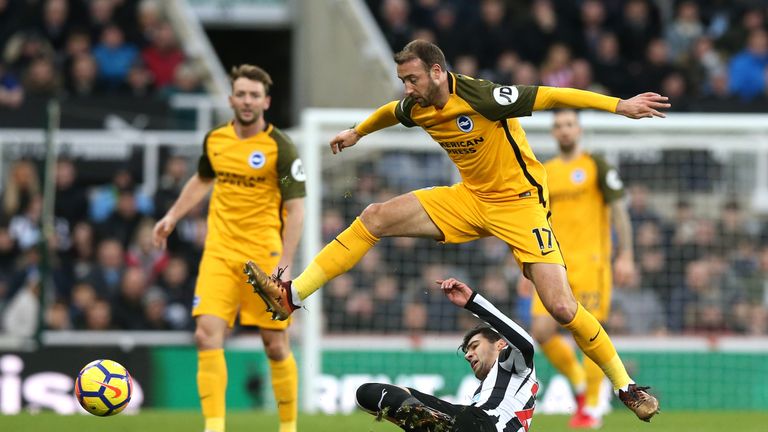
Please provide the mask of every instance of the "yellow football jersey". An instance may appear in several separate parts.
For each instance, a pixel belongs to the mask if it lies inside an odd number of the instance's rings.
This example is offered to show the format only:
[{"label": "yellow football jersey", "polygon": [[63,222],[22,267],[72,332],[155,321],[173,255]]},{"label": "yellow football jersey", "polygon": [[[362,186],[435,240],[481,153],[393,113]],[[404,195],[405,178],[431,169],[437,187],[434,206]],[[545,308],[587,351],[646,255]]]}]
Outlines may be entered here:
[{"label": "yellow football jersey", "polygon": [[484,80],[478,80],[458,74],[448,73],[450,98],[442,110],[432,106],[422,107],[408,96],[395,106],[395,115],[400,123],[409,127],[420,126],[438,142],[458,168],[466,187],[483,201],[496,202],[530,196],[538,196],[540,202],[545,203],[547,199],[545,169],[536,158],[527,141],[525,133],[515,117],[531,115],[538,87],[534,86],[503,86]]},{"label": "yellow football jersey", "polygon": [[215,179],[209,209],[205,253],[227,259],[243,261],[261,256],[279,256],[282,252],[283,201],[305,196],[305,176],[301,160],[294,145],[287,136],[270,124],[260,133],[245,139],[239,139],[232,122],[209,131],[204,141],[203,151],[198,166],[198,173],[201,177]]},{"label": "yellow football jersey", "polygon": [[547,173],[552,215],[551,221],[566,262],[569,267],[583,262],[610,262],[611,252],[610,203],[624,196],[623,185],[616,170],[605,162],[601,157],[585,152],[573,160],[565,161],[558,156],[544,163]]}]

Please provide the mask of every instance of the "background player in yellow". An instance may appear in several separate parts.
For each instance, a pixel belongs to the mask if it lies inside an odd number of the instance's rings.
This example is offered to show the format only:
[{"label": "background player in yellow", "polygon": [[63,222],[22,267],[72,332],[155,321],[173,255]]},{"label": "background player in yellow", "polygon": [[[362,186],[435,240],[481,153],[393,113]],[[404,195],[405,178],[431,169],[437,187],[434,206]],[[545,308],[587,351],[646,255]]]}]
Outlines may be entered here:
[{"label": "background player in yellow", "polygon": [[[603,324],[606,320],[610,309],[612,279],[611,270],[611,224],[615,228],[618,239],[614,264],[614,274],[619,285],[629,282],[635,276],[631,224],[624,199],[624,188],[616,170],[599,157],[583,150],[580,144],[581,130],[577,111],[565,108],[554,113],[552,133],[559,147],[559,155],[545,163],[552,213],[551,221],[565,259],[569,284],[576,299]],[[559,372],[569,379],[576,395],[577,408],[568,425],[575,428],[596,428],[601,426],[601,416],[597,409],[600,387],[604,375],[600,367],[586,356],[583,366],[579,363],[572,347],[558,332],[557,322],[549,315],[541,300],[534,292],[531,330],[542,351]]]},{"label": "background player in yellow", "polygon": [[405,85],[405,98],[382,106],[356,127],[341,132],[329,142],[334,153],[354,145],[365,135],[396,124],[421,127],[443,148],[459,170],[463,181],[452,186],[424,189],[404,194],[385,202],[369,205],[356,220],[321,251],[303,272],[294,281],[275,280],[256,268],[251,268],[249,280],[269,303],[277,318],[284,319],[308,296],[328,281],[352,268],[382,236],[425,237],[448,243],[466,242],[487,236],[495,236],[508,244],[525,275],[534,282],[544,305],[554,318],[572,332],[581,349],[600,366],[610,379],[621,400],[642,419],[648,421],[658,410],[658,401],[630,378],[611,341],[598,321],[575,300],[568,284],[563,260],[549,221],[549,206],[545,169],[536,158],[516,117],[529,115],[534,111],[560,107],[592,108],[636,118],[665,116],[657,110],[668,108],[667,98],[654,93],[645,93],[623,100],[586,91],[538,86],[504,86],[448,72],[444,55],[436,45],[416,39],[395,55],[398,76]]},{"label": "background player in yellow", "polygon": [[264,113],[270,106],[269,89],[273,81],[263,69],[252,65],[242,65],[231,69],[232,94],[228,99],[234,114],[233,120],[210,131],[205,138],[197,172],[187,182],[176,202],[154,228],[154,240],[157,245],[165,247],[166,239],[180,219],[212,190],[208,218],[208,232],[196,286],[192,313],[196,318],[195,340],[198,350],[198,386],[206,431],[223,432],[225,428],[225,399],[227,372],[223,348],[225,336],[239,311],[241,325],[259,327],[271,371],[273,391],[278,405],[281,432],[296,431],[298,379],[296,364],[290,348],[287,330],[289,321],[273,321],[260,297],[254,294],[242,275],[242,261],[253,258],[257,265],[267,271],[288,267],[292,262],[302,230],[304,213],[305,175],[295,147],[288,137],[264,119]]}]

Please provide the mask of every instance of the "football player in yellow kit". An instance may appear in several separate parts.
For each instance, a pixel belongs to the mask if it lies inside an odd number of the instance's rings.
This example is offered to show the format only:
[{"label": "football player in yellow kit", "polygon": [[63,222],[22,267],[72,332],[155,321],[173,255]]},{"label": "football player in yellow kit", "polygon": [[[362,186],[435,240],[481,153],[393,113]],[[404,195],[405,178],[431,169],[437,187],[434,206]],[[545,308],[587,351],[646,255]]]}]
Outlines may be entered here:
[{"label": "football player in yellow kit", "polygon": [[267,300],[276,318],[285,319],[308,296],[328,281],[352,268],[381,237],[400,236],[432,238],[445,243],[461,243],[493,235],[508,244],[525,275],[532,280],[547,311],[573,335],[579,346],[608,376],[622,401],[641,419],[647,421],[658,412],[658,400],[630,378],[610,339],[598,321],[576,301],[568,284],[563,258],[549,220],[549,202],[545,170],[536,158],[516,117],[531,115],[533,111],[566,107],[599,109],[632,118],[665,117],[659,110],[668,108],[667,98],[655,93],[644,93],[625,100],[581,90],[540,86],[505,86],[448,72],[443,52],[431,42],[414,40],[395,56],[398,76],[405,85],[405,98],[382,106],[356,127],[341,132],[329,142],[334,154],[352,146],[365,135],[396,124],[421,127],[443,148],[459,170],[463,180],[455,185],[418,190],[367,207],[353,223],[324,248],[295,280],[283,281],[269,276],[254,266],[246,264],[254,289]]},{"label": "football player in yellow kit", "polygon": [[[545,163],[552,213],[552,223],[565,259],[569,284],[577,301],[601,323],[608,319],[613,275],[619,285],[631,282],[635,272],[632,241],[632,228],[624,199],[624,187],[617,171],[601,157],[583,150],[580,143],[581,129],[577,112],[572,109],[562,109],[554,114],[552,133],[559,146],[559,155]],[[548,313],[539,296],[533,293],[531,331],[545,355],[557,370],[568,378],[576,394],[577,408],[569,423],[574,428],[598,428],[601,424],[601,415],[597,409],[600,387],[604,375],[602,369],[586,356],[583,366],[577,360],[573,349],[557,331],[557,323]],[[612,274],[612,250],[611,225],[615,229],[618,240]]]},{"label": "football player in yellow kit", "polygon": [[225,397],[227,374],[223,345],[227,329],[233,325],[239,311],[241,325],[259,327],[271,370],[272,384],[280,420],[279,432],[296,432],[298,380],[296,363],[290,348],[287,330],[289,321],[273,321],[263,302],[242,279],[242,262],[252,257],[260,268],[270,272],[287,267],[292,262],[302,231],[304,210],[305,176],[296,148],[287,136],[265,120],[264,113],[270,106],[269,87],[273,84],[270,76],[260,67],[242,64],[231,72],[232,95],[228,98],[235,115],[233,120],[210,131],[205,138],[197,172],[187,182],[176,202],[154,228],[154,241],[164,248],[167,237],[180,219],[212,190],[208,216],[208,231],[196,286],[192,313],[196,320],[195,340],[198,350],[198,386],[206,432],[225,432]]}]

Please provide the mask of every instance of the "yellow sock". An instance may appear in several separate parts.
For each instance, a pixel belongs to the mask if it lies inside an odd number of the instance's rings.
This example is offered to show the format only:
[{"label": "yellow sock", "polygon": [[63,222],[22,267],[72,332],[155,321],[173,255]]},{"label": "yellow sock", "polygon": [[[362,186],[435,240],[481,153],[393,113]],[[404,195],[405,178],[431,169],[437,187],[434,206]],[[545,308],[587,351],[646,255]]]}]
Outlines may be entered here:
[{"label": "yellow sock", "polygon": [[354,222],[331,242],[325,246],[304,271],[292,281],[292,286],[302,300],[306,298],[330,280],[348,271],[380,240],[371,234],[358,217]]},{"label": "yellow sock", "polygon": [[224,432],[225,428],[225,397],[227,382],[227,374],[226,363],[223,349],[217,349],[213,350],[198,351],[198,366],[197,381],[202,410],[202,413],[205,419],[205,429],[214,432]]},{"label": "yellow sock", "polygon": [[574,318],[571,322],[564,325],[573,335],[576,342],[586,356],[592,359],[603,371],[613,384],[614,389],[624,388],[629,384],[633,382],[627,373],[625,368],[618,355],[612,342],[599,322],[579,302]]},{"label": "yellow sock", "polygon": [[576,393],[580,393],[584,390],[586,383],[586,377],[585,370],[579,362],[573,349],[561,334],[556,334],[539,347],[553,366],[568,379]]},{"label": "yellow sock", "polygon": [[298,407],[298,374],[296,362],[292,352],[288,357],[282,360],[276,361],[270,359],[269,361],[273,391],[277,405],[280,422],[280,432],[296,432],[296,426]]},{"label": "yellow sock", "polygon": [[585,406],[593,408],[598,406],[601,386],[605,375],[600,367],[593,361],[589,358],[585,356],[583,369],[584,367],[586,378]]}]

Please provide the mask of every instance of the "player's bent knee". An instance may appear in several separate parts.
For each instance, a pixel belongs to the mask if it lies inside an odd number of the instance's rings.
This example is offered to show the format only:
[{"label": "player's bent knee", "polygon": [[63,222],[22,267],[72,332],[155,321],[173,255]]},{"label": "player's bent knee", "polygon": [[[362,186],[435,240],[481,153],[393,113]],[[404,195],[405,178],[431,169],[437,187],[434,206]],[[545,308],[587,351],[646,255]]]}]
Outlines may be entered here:
[{"label": "player's bent knee", "polygon": [[383,236],[384,224],[384,214],[383,209],[384,205],[380,203],[374,203],[367,206],[363,211],[360,216],[361,221],[372,235],[379,237]]},{"label": "player's bent knee", "polygon": [[553,318],[561,324],[565,324],[570,323],[574,319],[576,311],[576,305],[569,302],[561,301],[563,302],[558,301],[553,304],[548,308]]}]

